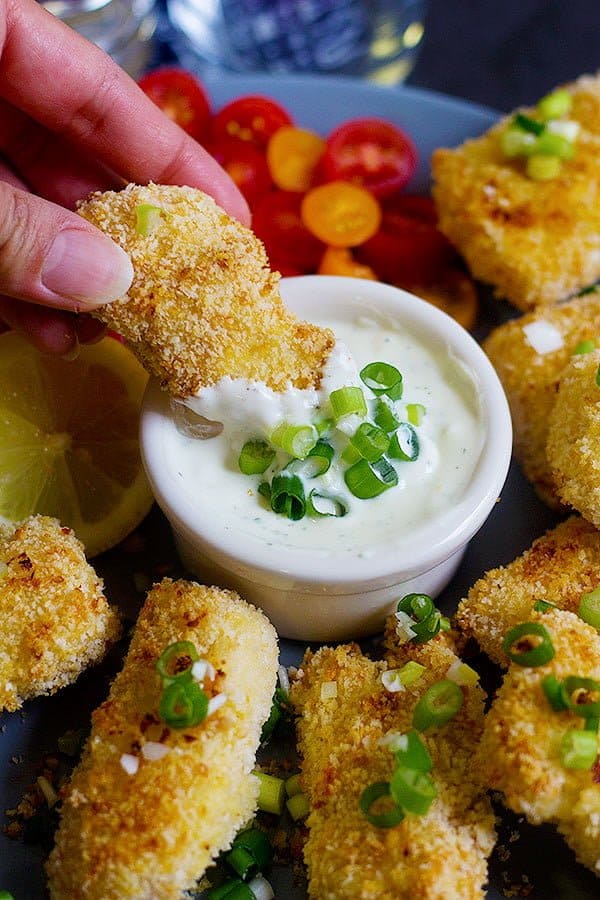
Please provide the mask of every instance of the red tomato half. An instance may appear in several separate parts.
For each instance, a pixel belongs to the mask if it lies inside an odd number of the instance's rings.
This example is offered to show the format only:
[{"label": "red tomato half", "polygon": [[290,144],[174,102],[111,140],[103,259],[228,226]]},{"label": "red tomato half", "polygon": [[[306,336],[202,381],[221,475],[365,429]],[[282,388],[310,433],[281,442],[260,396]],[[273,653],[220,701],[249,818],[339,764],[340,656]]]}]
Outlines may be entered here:
[{"label": "red tomato half", "polygon": [[282,191],[275,191],[264,196],[255,207],[253,218],[253,230],[264,243],[273,267],[277,266],[283,274],[297,274],[316,271],[326,246],[310,233],[302,222],[300,213],[302,197],[301,193]]},{"label": "red tomato half", "polygon": [[224,138],[208,145],[208,150],[217,161],[227,172],[251,206],[263,195],[270,191],[273,185],[265,155],[253,144],[234,138]]},{"label": "red tomato half", "polygon": [[138,83],[140,87],[156,105],[160,107],[164,113],[200,143],[206,138],[211,115],[209,101],[200,82],[192,74],[177,68],[164,67],[153,71],[142,77]]},{"label": "red tomato half", "polygon": [[341,125],[328,136],[322,167],[327,180],[341,179],[358,183],[379,198],[387,197],[405,186],[416,170],[418,158],[416,149],[409,136],[388,121],[374,118],[364,118],[348,121]]},{"label": "red tomato half", "polygon": [[212,136],[215,141],[225,137],[234,137],[255,144],[261,148],[265,148],[270,138],[281,126],[293,124],[291,117],[283,107],[271,99],[262,96],[248,95],[237,99],[225,105],[216,115],[212,124]]}]

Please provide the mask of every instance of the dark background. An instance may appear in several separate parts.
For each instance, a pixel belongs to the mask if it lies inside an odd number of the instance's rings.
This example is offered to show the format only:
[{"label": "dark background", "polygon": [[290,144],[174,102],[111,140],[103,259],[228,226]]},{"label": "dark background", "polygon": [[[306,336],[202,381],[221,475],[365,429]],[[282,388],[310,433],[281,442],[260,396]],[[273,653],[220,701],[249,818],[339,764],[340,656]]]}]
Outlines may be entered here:
[{"label": "dark background", "polygon": [[407,84],[436,90],[506,111],[516,106],[532,102],[557,84],[600,69],[600,0],[501,0],[430,0],[421,54]]}]

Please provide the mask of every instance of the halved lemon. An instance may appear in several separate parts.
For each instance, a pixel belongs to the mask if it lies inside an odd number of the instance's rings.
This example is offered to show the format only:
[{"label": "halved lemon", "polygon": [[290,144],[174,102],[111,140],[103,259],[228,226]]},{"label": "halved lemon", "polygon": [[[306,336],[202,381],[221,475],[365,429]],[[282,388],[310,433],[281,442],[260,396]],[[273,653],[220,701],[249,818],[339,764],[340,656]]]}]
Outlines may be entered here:
[{"label": "halved lemon", "polygon": [[139,415],[147,374],[127,348],[117,340],[107,337],[97,344],[82,347],[79,357],[72,361],[40,354],[15,332],[0,334],[0,516],[9,521],[19,521],[34,513],[54,516],[73,529],[84,545],[88,556],[94,556],[114,546],[138,525],[150,509],[153,499],[142,465],[138,441]]}]

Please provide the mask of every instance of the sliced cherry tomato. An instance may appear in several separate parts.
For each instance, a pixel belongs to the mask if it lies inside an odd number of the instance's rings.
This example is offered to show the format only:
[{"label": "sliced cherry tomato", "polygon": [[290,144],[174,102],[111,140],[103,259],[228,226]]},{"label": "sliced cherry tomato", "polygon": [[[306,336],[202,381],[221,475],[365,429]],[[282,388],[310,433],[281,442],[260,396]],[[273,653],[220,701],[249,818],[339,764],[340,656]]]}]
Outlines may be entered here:
[{"label": "sliced cherry tomato", "polygon": [[344,181],[334,181],[311,189],[303,198],[301,208],[302,220],[311,233],[329,245],[336,247],[353,247],[363,243],[377,232],[381,219],[381,209],[376,199],[369,192],[362,188]]},{"label": "sliced cherry tomato", "polygon": [[325,249],[324,244],[308,231],[302,221],[300,212],[302,195],[294,192],[275,191],[264,196],[255,207],[253,217],[253,230],[264,243],[273,266],[277,263],[277,268],[285,274],[294,274],[314,272],[317,267]]},{"label": "sliced cherry tomato", "polygon": [[237,99],[225,105],[214,118],[212,124],[212,136],[215,141],[225,137],[233,137],[253,143],[262,148],[266,147],[271,136],[281,127],[292,124],[292,118],[281,105],[266,97],[257,95],[248,95]]},{"label": "sliced cherry tomato", "polygon": [[408,182],[416,170],[418,159],[416,148],[407,134],[389,122],[375,118],[364,118],[347,121],[328,135],[323,162],[323,170],[327,180],[343,179],[361,185],[378,197],[386,197],[402,189]]},{"label": "sliced cherry tomato", "polygon": [[165,114],[199,142],[203,142],[207,136],[211,113],[208,98],[200,82],[190,73],[180,69],[171,67],[165,67],[154,70],[142,77],[138,83],[140,87]]},{"label": "sliced cherry tomato", "polygon": [[377,275],[370,267],[360,263],[355,259],[351,250],[346,248],[342,248],[328,247],[323,256],[317,270],[318,274],[329,275],[336,275],[360,278],[371,280],[377,280]]},{"label": "sliced cherry tomato", "polygon": [[251,206],[261,197],[272,188],[272,182],[265,156],[255,145],[235,138],[224,138],[208,145],[208,149],[213,156],[227,172]]},{"label": "sliced cherry tomato", "polygon": [[324,152],[325,142],[318,135],[311,131],[290,126],[284,126],[277,130],[270,140],[267,147],[267,159],[271,177],[280,189],[292,191],[307,191],[311,185],[316,167]]},{"label": "sliced cherry tomato", "polygon": [[478,305],[477,293],[473,282],[469,276],[457,269],[450,267],[439,273],[439,279],[435,284],[424,286],[418,285],[411,288],[412,292],[436,306],[451,316],[466,329],[471,329],[474,325],[477,317]]}]

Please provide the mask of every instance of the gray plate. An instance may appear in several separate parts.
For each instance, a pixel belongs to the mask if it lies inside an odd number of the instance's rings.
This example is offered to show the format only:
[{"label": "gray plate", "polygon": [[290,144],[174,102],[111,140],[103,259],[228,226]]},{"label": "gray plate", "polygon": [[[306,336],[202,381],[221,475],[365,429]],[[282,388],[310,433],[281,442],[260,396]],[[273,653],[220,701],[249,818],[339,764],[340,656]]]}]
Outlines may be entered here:
[{"label": "gray plate", "polygon": [[[431,92],[405,88],[386,89],[340,78],[301,77],[223,77],[208,86],[216,107],[240,94],[264,93],[284,103],[300,125],[324,133],[349,117],[383,116],[408,130],[420,151],[420,167],[410,188],[422,191],[428,189],[430,153],[438,146],[452,146],[485,130],[498,116],[495,112]],[[57,738],[67,729],[86,725],[92,709],[105,698],[110,680],[119,667],[123,647],[119,647],[102,666],[84,675],[76,684],[53,697],[27,703],[22,712],[0,717],[0,810],[13,806],[35,776],[35,767],[44,753],[55,751]],[[498,806],[500,841],[491,861],[489,898],[496,900],[521,886],[523,896],[561,900],[591,900],[598,897],[598,881],[578,863],[552,827],[532,828]],[[501,499],[483,529],[472,541],[458,573],[439,601],[449,613],[476,579],[489,568],[509,562],[558,519],[535,498],[531,488],[513,464]],[[99,572],[105,579],[108,596],[133,620],[143,597],[135,590],[133,573],[144,572],[155,578],[165,574],[180,575],[168,528],[160,513],[154,510],[140,530],[145,547],[135,552],[120,548],[94,561]],[[36,900],[45,896],[43,869],[44,852],[39,846],[12,841],[0,833],[0,889],[10,890],[17,900]],[[271,877],[279,900],[304,900],[305,891],[286,870],[277,869]],[[479,338],[511,312],[507,308],[484,297]],[[298,642],[283,641],[282,658],[285,664],[298,663],[305,646]],[[496,674],[482,662],[485,676],[492,687]],[[511,850],[508,859],[502,848]]]}]

